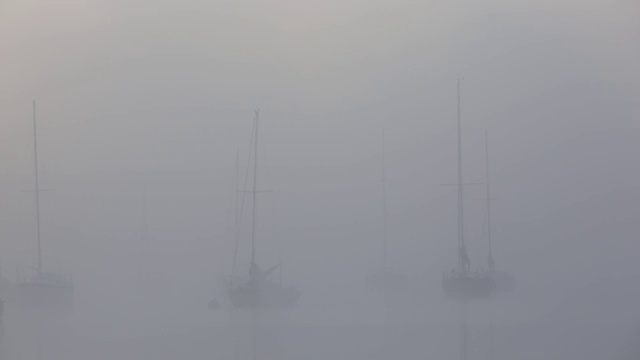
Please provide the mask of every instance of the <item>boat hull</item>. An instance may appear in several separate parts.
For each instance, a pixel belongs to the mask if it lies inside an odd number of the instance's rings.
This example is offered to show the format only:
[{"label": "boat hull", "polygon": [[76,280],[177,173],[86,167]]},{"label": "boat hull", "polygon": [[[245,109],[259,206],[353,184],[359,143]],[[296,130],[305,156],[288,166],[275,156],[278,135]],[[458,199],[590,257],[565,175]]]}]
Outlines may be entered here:
[{"label": "boat hull", "polygon": [[477,273],[460,273],[456,272],[454,273],[445,274],[442,281],[443,289],[447,297],[463,300],[469,300],[489,298],[495,293],[495,285],[492,277],[485,274]]}]

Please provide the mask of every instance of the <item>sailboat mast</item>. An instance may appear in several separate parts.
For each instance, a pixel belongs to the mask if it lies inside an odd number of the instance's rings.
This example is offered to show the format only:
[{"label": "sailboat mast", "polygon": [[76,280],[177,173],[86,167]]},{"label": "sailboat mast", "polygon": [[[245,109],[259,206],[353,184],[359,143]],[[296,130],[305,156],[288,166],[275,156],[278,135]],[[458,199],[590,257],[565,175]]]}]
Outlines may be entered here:
[{"label": "sailboat mast", "polygon": [[491,210],[491,199],[490,176],[489,153],[489,140],[488,129],[485,132],[485,140],[486,170],[486,199],[487,215],[488,237],[488,249],[489,247],[488,262],[489,270],[492,271],[494,270],[494,261],[492,251],[492,233]]},{"label": "sailboat mast", "polygon": [[147,193],[146,184],[143,185],[142,204],[142,218],[140,232],[140,267],[142,271],[142,275],[145,276],[148,271],[146,251],[147,234],[148,230],[147,221]]},{"label": "sailboat mast", "polygon": [[236,153],[235,172],[235,190],[234,203],[234,231],[233,235],[234,241],[234,255],[232,267],[232,276],[231,274],[232,281],[235,280],[238,248],[239,232],[240,225],[239,218],[239,197],[240,189],[239,185],[240,177],[240,152],[238,149]]},{"label": "sailboat mast", "polygon": [[255,245],[256,225],[257,207],[256,209],[257,199],[257,184],[258,178],[257,174],[258,166],[258,144],[259,122],[259,112],[256,110],[254,122],[255,132],[254,157],[254,174],[253,189],[252,226],[252,234],[251,257],[251,269],[255,268],[256,264],[256,252]]},{"label": "sailboat mast", "polygon": [[40,190],[39,183],[38,159],[37,136],[36,109],[36,102],[37,101],[33,100],[33,129],[34,159],[35,181],[36,216],[37,244],[37,272],[41,274],[42,270],[41,241],[40,218],[40,207],[39,194]]},{"label": "sailboat mast", "polygon": [[234,238],[237,239],[239,231],[239,206],[238,201],[239,203],[240,183],[240,150],[237,150],[236,154],[235,171],[235,186],[234,209],[234,224],[235,228],[234,233]]},{"label": "sailboat mast", "polygon": [[460,81],[458,78],[457,87],[457,111],[458,133],[458,234],[459,268],[466,273],[466,267],[467,267],[463,258],[463,253],[466,252],[464,237],[464,221],[463,198],[463,184],[462,161],[462,142],[461,119],[461,110]]},{"label": "sailboat mast", "polygon": [[383,126],[382,133],[382,176],[383,214],[383,262],[384,270],[387,271],[388,263],[387,264],[388,259],[387,240],[388,240],[387,221],[387,207],[386,184],[386,179],[385,144],[385,130]]}]

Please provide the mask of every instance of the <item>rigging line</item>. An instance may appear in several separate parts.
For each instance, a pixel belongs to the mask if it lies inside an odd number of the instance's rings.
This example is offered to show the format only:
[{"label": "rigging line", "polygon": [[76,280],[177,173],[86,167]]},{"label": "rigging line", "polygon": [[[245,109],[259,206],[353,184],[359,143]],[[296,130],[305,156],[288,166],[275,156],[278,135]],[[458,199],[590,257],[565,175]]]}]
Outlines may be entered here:
[{"label": "rigging line", "polygon": [[139,258],[139,265],[143,276],[146,275],[147,269],[145,249],[147,238],[147,195],[146,186],[143,179],[143,190],[141,207],[140,232],[139,245],[140,249]]},{"label": "rigging line", "polygon": [[33,104],[33,140],[34,158],[35,180],[35,191],[36,213],[37,244],[37,268],[38,274],[42,272],[41,238],[40,215],[40,206],[39,195],[40,191],[39,182],[39,170],[38,157],[37,134],[36,111],[36,102],[34,99]]},{"label": "rigging line", "polygon": [[257,194],[258,172],[258,147],[259,115],[259,110],[256,110],[254,119],[255,127],[254,147],[253,180],[252,202],[251,243],[251,254],[250,273],[250,277],[253,278],[256,267],[256,227],[257,205]]},{"label": "rigging line", "polygon": [[[225,224],[225,229],[223,237],[223,239],[227,240],[229,236],[231,225],[230,227],[231,217],[231,213],[233,205],[233,202],[234,196],[238,196],[235,194],[229,198],[227,209],[227,214]],[[237,178],[235,181],[234,187],[234,191],[238,192],[237,185]],[[235,215],[237,219],[237,199],[236,201],[236,211],[235,209],[236,214]],[[235,268],[235,264],[233,264],[232,267],[232,271],[233,273],[233,268]],[[234,228],[237,228],[237,224],[234,224]],[[233,239],[235,241],[235,235]],[[226,245],[224,249],[227,249]],[[234,259],[232,260],[235,260],[235,256]],[[235,247],[235,242],[234,244]]]},{"label": "rigging line", "polygon": [[488,222],[488,214],[485,210],[481,227],[479,232],[471,239],[471,244],[476,243],[480,240],[484,239],[487,232]]},{"label": "rigging line", "polygon": [[488,130],[485,130],[485,139],[486,173],[486,203],[487,223],[488,221],[487,229],[488,249],[489,253],[488,256],[488,260],[490,271],[494,271],[494,263],[492,247],[492,227],[491,198],[490,175],[489,152],[489,135]]},{"label": "rigging line", "polygon": [[[237,234],[235,244],[233,264],[232,273],[232,280],[235,278],[237,263],[238,246],[240,235],[240,230],[245,207],[247,190],[249,174],[251,163],[251,155],[247,161],[247,165],[244,182],[242,199],[241,203],[237,230]],[[249,154],[251,154],[251,150],[253,149],[253,140],[255,132],[255,121],[252,128],[252,132],[249,149]]]},{"label": "rigging line", "polygon": [[[386,184],[387,180],[386,176],[386,129],[383,119],[382,123],[381,146],[381,167],[382,207],[383,253],[383,264],[384,274],[388,274],[388,244],[387,199],[387,189]],[[383,323],[384,329],[384,355],[385,359],[390,359],[390,344],[391,330],[389,318],[390,318],[390,293],[389,289],[384,289],[383,297],[384,305],[384,319]]]},{"label": "rigging line", "polygon": [[483,221],[481,227],[481,231],[477,233],[479,234],[474,236],[472,243],[476,243],[483,239],[486,233],[487,225],[487,215],[485,211],[483,218]]},{"label": "rigging line", "polygon": [[[265,180],[266,178],[267,188],[269,190],[273,189],[271,180],[272,178],[271,169],[268,157],[268,153],[266,150],[267,146],[266,145],[265,137],[263,134],[261,144],[262,154],[264,162],[264,169],[266,172]],[[281,224],[278,218],[274,201],[272,197],[267,197],[270,199],[267,202],[269,205],[271,216],[272,229],[277,229],[277,224]],[[282,237],[280,236],[275,236],[278,240],[278,261],[282,263],[282,254],[283,250]],[[279,270],[280,274],[280,280],[282,280],[282,264],[280,264]]]},{"label": "rigging line", "polygon": [[465,262],[463,262],[461,250],[465,247],[464,232],[464,212],[463,201],[464,197],[463,188],[463,181],[462,164],[463,164],[462,149],[461,101],[460,79],[458,79],[457,84],[457,121],[458,143],[458,185],[457,183],[458,191],[458,241],[459,263],[460,268],[464,273],[468,270]]},{"label": "rigging line", "polygon": [[234,216],[234,224],[233,239],[234,249],[233,268],[235,271],[236,265],[236,256],[238,247],[239,237],[240,222],[239,215],[239,210],[240,172],[240,151],[241,150],[237,149],[234,167],[234,186],[233,184],[234,193],[232,197],[234,204],[233,208]]},{"label": "rigging line", "polygon": [[[236,272],[237,257],[240,235],[239,235],[246,202],[246,198],[248,183],[250,167],[251,167],[251,156],[249,156],[247,160],[247,168],[246,168],[244,184],[242,194],[243,192],[240,209],[238,225],[237,232],[236,243],[234,251],[234,267],[232,272],[234,277]],[[253,141],[255,130],[255,123],[253,123],[252,132],[250,140],[249,153],[250,155],[253,148]]]},{"label": "rigging line", "polygon": [[387,200],[387,189],[386,160],[386,130],[383,121],[382,128],[382,147],[381,151],[382,167],[382,207],[383,217],[382,221],[383,233],[383,264],[385,272],[388,270],[388,223]]}]

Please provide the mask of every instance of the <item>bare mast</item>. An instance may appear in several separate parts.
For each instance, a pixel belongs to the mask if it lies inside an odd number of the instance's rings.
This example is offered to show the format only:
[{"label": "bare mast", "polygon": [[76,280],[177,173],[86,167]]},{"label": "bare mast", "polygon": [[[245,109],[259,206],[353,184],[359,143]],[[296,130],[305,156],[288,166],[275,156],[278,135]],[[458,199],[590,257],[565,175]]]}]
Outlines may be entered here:
[{"label": "bare mast", "polygon": [[41,274],[42,270],[41,240],[40,219],[40,209],[39,194],[40,190],[39,183],[38,159],[37,136],[36,109],[36,102],[37,101],[33,100],[33,127],[34,159],[35,181],[36,216],[37,244],[37,272]]},{"label": "bare mast", "polygon": [[383,212],[383,264],[385,273],[388,269],[388,248],[387,244],[388,240],[387,219],[387,207],[386,184],[386,179],[385,144],[385,130],[383,126],[382,133],[382,190],[383,200],[382,198]]},{"label": "bare mast", "polygon": [[461,119],[461,106],[460,83],[460,79],[458,79],[457,86],[457,111],[458,133],[458,210],[458,263],[460,271],[467,274],[469,271],[469,261],[465,246],[464,233],[464,219],[463,196],[463,178],[462,165],[463,161],[462,154],[462,142]]},{"label": "bare mast", "polygon": [[147,191],[146,184],[143,185],[142,208],[142,218],[140,232],[140,267],[142,271],[142,275],[143,277],[148,275],[148,267],[146,250],[147,236],[148,231],[147,218]]},{"label": "bare mast", "polygon": [[235,177],[234,214],[234,255],[232,267],[232,274],[231,278],[233,282],[235,279],[238,248],[240,223],[239,218],[239,208],[238,204],[240,191],[239,184],[240,152],[238,149],[236,153],[235,173]]},{"label": "bare mast", "polygon": [[491,199],[490,176],[489,153],[489,140],[488,129],[485,133],[486,173],[486,199],[487,215],[488,237],[488,246],[489,252],[487,261],[489,269],[492,273],[494,270],[495,264],[492,252],[492,233],[491,210]]},{"label": "bare mast", "polygon": [[[256,207],[257,201],[257,189],[258,151],[259,113],[257,110],[255,113],[254,125],[255,129],[254,160],[254,176],[253,187],[252,228],[252,239],[251,258],[250,277],[257,276],[257,268],[255,250],[256,217],[257,211]],[[252,359],[256,360],[257,356],[257,314],[254,308],[252,316],[252,329],[251,333],[252,343]]]},{"label": "bare mast", "polygon": [[256,258],[255,238],[256,232],[256,219],[257,211],[256,207],[257,201],[257,182],[258,178],[257,174],[258,166],[258,144],[259,122],[259,111],[256,111],[254,121],[255,133],[254,156],[254,173],[253,190],[252,225],[252,229],[251,252],[251,266],[250,271],[251,275],[254,275],[254,271],[257,269]]}]

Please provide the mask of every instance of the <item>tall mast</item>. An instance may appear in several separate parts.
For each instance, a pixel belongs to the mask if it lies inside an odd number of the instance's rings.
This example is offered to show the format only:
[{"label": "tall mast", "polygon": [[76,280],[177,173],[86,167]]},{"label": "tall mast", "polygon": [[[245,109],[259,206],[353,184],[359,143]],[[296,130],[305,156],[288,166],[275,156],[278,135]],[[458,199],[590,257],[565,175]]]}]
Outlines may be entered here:
[{"label": "tall mast", "polygon": [[[493,273],[495,269],[495,264],[492,252],[492,232],[491,209],[491,199],[490,176],[489,151],[489,139],[488,130],[485,130],[485,149],[486,163],[485,161],[486,169],[486,199],[487,215],[488,237],[488,247],[489,251],[487,260],[489,271]],[[489,324],[489,352],[488,359],[492,360],[494,351],[493,328],[493,300],[490,305]]]},{"label": "tall mast", "polygon": [[488,249],[489,247],[488,262],[489,270],[493,272],[494,270],[494,261],[492,251],[492,233],[491,210],[491,198],[490,177],[489,154],[489,142],[488,129],[485,132],[486,173],[486,201],[487,213],[488,235]]},{"label": "tall mast", "polygon": [[383,126],[382,133],[382,180],[383,210],[383,262],[384,270],[387,271],[388,267],[388,259],[387,240],[388,236],[387,227],[387,209],[386,186],[386,175],[385,152],[385,130]]},{"label": "tall mast", "polygon": [[254,122],[255,132],[254,157],[254,173],[253,190],[252,225],[252,233],[251,256],[251,267],[253,270],[256,266],[256,251],[255,246],[256,224],[256,219],[257,211],[256,207],[257,201],[257,184],[258,178],[257,174],[258,166],[258,149],[259,117],[259,111],[255,111],[255,116]]},{"label": "tall mast", "polygon": [[144,276],[146,276],[148,271],[147,260],[146,247],[148,227],[147,222],[147,193],[146,184],[143,185],[142,208],[142,218],[140,232],[140,266],[142,270]]},{"label": "tall mast", "polygon": [[35,180],[35,188],[36,210],[36,219],[37,241],[37,272],[40,273],[42,272],[41,239],[40,220],[40,211],[39,194],[40,190],[39,183],[38,159],[37,138],[36,110],[36,102],[37,101],[33,100],[33,128],[34,158]]},{"label": "tall mast", "polygon": [[468,261],[466,261],[466,251],[464,237],[464,222],[463,199],[463,184],[462,161],[462,142],[461,119],[461,110],[460,81],[458,78],[457,87],[457,111],[458,133],[458,239],[459,267],[463,272],[467,272],[468,268]]},{"label": "tall mast", "polygon": [[239,205],[238,205],[240,189],[239,186],[239,180],[240,156],[240,152],[238,149],[236,153],[235,174],[235,178],[234,215],[234,255],[232,267],[232,282],[235,278],[236,267],[238,247],[239,233],[239,229],[240,225],[239,220]]},{"label": "tall mast", "polygon": [[239,227],[239,207],[238,200],[239,202],[240,184],[240,150],[238,149],[236,153],[235,176],[235,192],[234,203],[235,201],[234,208],[234,223],[235,225],[234,238],[238,239]]}]

